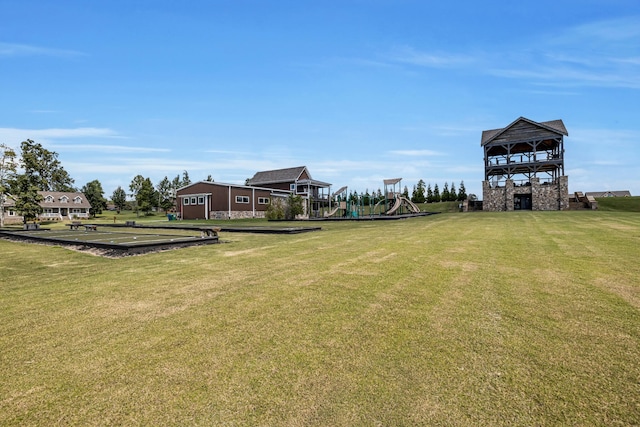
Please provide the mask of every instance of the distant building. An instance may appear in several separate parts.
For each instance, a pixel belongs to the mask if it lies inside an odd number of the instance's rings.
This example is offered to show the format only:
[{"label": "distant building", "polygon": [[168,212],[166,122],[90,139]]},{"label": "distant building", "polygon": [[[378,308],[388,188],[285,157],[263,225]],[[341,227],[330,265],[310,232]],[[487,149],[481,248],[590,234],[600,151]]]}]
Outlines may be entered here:
[{"label": "distant building", "polygon": [[569,209],[568,178],[564,173],[564,137],[569,135],[562,120],[539,122],[520,117],[504,128],[482,131],[481,143],[484,153],[485,178],[483,182],[483,210],[492,211],[535,210],[564,210]]},{"label": "distant building", "polygon": [[[89,218],[89,213],[91,206],[85,195],[81,192],[67,192],[37,191],[44,199],[38,204],[42,207],[43,211],[39,216],[39,220],[54,221]],[[23,222],[23,217],[15,210],[15,199],[11,197],[7,197],[5,201],[5,222],[10,223]]]},{"label": "distant building", "polygon": [[181,188],[177,190],[178,208],[182,219],[225,219],[248,218],[264,218],[268,207],[274,198],[284,199],[291,194],[299,195],[304,199],[305,216],[318,216],[320,208],[325,206],[328,202],[328,193],[330,184],[312,179],[305,165],[298,167],[258,172],[244,185],[204,181],[198,182]]}]

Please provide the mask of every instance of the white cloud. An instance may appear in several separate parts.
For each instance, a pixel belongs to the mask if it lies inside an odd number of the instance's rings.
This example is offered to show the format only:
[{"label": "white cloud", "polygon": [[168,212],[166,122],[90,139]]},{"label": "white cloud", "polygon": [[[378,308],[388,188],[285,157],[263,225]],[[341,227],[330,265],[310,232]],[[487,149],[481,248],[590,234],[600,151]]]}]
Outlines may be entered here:
[{"label": "white cloud", "polygon": [[78,138],[97,137],[122,138],[113,130],[106,128],[81,127],[79,128],[67,128],[31,129],[7,128],[0,128],[0,139],[8,141],[15,141],[16,143],[29,139],[35,140],[37,142],[67,138]]},{"label": "white cloud", "polygon": [[[430,68],[471,69],[475,72],[480,72],[499,77],[528,81],[529,84],[557,87],[595,87],[640,89],[640,16],[635,16],[612,20],[596,21],[568,28],[562,32],[540,36],[532,40],[527,40],[528,44],[536,47],[531,49],[521,49],[522,40],[509,41],[503,46],[497,46],[490,52],[437,52],[420,50],[409,46],[395,49],[392,53],[384,55],[387,62]],[[513,41],[518,44],[518,49],[514,49]]]},{"label": "white cloud", "polygon": [[117,153],[129,153],[138,152],[142,153],[153,152],[170,152],[170,149],[162,148],[143,147],[115,145],[85,144],[52,144],[52,147],[59,150],[64,150],[85,151],[94,152]]},{"label": "white cloud", "polygon": [[431,52],[421,51],[409,46],[405,46],[396,49],[386,56],[389,61],[407,64],[424,67],[437,68],[450,68],[454,67],[467,66],[476,62],[476,57],[471,55],[437,52]]},{"label": "white cloud", "polygon": [[50,48],[32,45],[11,43],[0,42],[0,57],[27,56],[48,56],[67,57],[85,55],[78,51],[71,50]]}]

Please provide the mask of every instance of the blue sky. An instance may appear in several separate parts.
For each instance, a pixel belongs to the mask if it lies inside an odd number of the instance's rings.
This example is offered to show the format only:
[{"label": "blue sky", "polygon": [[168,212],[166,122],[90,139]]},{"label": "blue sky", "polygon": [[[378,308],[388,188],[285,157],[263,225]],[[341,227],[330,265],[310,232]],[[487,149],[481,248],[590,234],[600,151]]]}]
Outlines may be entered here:
[{"label": "blue sky", "polygon": [[78,187],[98,178],[108,198],[119,184],[126,189],[138,173],[157,183],[166,175],[171,179],[186,169],[194,182],[211,175],[218,182],[242,183],[257,171],[306,165],[314,178],[359,191],[381,189],[383,179],[401,177],[410,190],[420,178],[433,185],[464,181],[468,193],[480,195],[483,176],[482,130],[504,127],[521,116],[537,121],[563,119],[570,135],[565,140],[565,169],[571,191],[628,190],[640,196],[640,0],[475,1],[375,0],[306,1],[220,0],[180,2],[160,0],[0,1],[0,142],[16,147],[28,137],[56,152]]}]

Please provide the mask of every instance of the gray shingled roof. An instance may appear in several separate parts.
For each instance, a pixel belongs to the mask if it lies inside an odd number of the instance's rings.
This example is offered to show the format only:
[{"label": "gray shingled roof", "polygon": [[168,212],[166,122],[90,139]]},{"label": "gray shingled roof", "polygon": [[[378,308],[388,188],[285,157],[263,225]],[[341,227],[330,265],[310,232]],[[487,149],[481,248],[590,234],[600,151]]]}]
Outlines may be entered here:
[{"label": "gray shingled roof", "polygon": [[[41,207],[61,207],[84,208],[91,208],[90,204],[84,193],[80,192],[66,192],[44,191],[38,191],[38,193],[42,195],[43,199],[50,195],[52,196],[54,200],[52,203],[48,203],[43,200],[39,203]],[[65,203],[60,202],[60,198],[63,196],[66,196],[69,202]],[[75,203],[74,199],[79,196],[82,201],[79,203]]]},{"label": "gray shingled roof", "polygon": [[521,120],[527,121],[532,124],[544,127],[548,129],[562,134],[568,136],[568,132],[562,120],[561,119],[543,122],[536,122],[532,120],[528,119],[524,117],[520,117],[507,126],[503,128],[490,130],[483,130],[481,140],[481,145],[485,145],[487,143],[495,137],[503,132]]},{"label": "gray shingled roof", "polygon": [[[300,166],[298,167],[288,168],[276,170],[264,171],[258,172],[248,181],[248,185],[256,186],[261,184],[285,182],[290,182],[298,180],[302,174],[306,170],[306,166]],[[307,169],[307,175],[311,178],[310,174]]]}]

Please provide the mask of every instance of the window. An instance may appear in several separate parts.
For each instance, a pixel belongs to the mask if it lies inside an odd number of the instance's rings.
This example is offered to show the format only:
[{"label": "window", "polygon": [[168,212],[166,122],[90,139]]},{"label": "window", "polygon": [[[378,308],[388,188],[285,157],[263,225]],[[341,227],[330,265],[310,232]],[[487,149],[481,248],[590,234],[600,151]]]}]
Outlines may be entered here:
[{"label": "window", "polygon": [[74,198],[74,203],[78,204],[82,203],[82,198],[78,196],[79,197]]},{"label": "window", "polygon": [[296,187],[296,184],[290,184],[290,191],[295,191]]},{"label": "window", "polygon": [[52,203],[54,200],[53,196],[49,195],[47,196],[46,197],[44,201],[47,203]]},{"label": "window", "polygon": [[258,200],[258,204],[269,204],[269,198],[267,197],[259,197]]},{"label": "window", "polygon": [[204,196],[198,196],[198,203],[199,205],[203,205],[204,203]]},{"label": "window", "polygon": [[190,203],[191,205],[195,205],[197,204],[197,200],[196,197],[191,197],[190,199]]},{"label": "window", "polygon": [[249,197],[247,196],[236,196],[236,203],[243,203],[248,204],[249,202]]},{"label": "window", "polygon": [[9,209],[8,214],[8,216],[15,216],[15,211],[13,209]]},{"label": "window", "polygon": [[183,205],[189,205],[189,199],[190,198],[187,197],[183,198]]},{"label": "window", "polygon": [[68,198],[67,196],[63,196],[60,198],[60,202],[62,203],[66,203],[68,202]]}]

